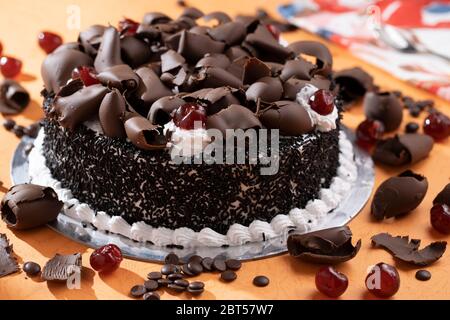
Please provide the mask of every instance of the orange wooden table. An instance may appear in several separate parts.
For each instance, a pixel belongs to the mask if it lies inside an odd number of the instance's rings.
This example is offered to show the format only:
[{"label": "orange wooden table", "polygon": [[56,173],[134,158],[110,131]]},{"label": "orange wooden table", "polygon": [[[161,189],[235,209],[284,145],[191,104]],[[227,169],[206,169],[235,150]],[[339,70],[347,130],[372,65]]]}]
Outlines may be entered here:
[{"label": "orange wooden table", "polygon": [[[44,0],[38,1],[17,0],[3,2],[0,17],[1,40],[5,54],[16,56],[24,61],[23,75],[19,79],[31,93],[33,101],[24,113],[13,118],[20,124],[26,125],[39,119],[42,115],[40,107],[42,100],[39,95],[42,85],[40,77],[40,65],[45,56],[38,46],[35,38],[40,30],[51,30],[61,33],[66,41],[75,41],[79,30],[68,30],[67,25],[68,14],[79,9],[81,14],[81,29],[95,23],[116,25],[117,21],[124,16],[140,20],[146,11],[161,11],[176,17],[181,11],[175,0],[159,1],[133,0],[126,1],[110,0]],[[427,282],[419,282],[414,276],[416,270],[405,264],[396,263],[388,253],[380,249],[371,249],[370,237],[380,232],[388,232],[394,235],[407,235],[422,239],[423,244],[438,240],[450,240],[431,229],[429,222],[429,211],[433,197],[450,181],[450,144],[448,140],[443,143],[436,144],[429,158],[414,165],[411,169],[427,176],[429,183],[429,189],[426,197],[420,206],[407,217],[391,223],[375,223],[370,220],[368,204],[350,226],[356,239],[363,239],[362,249],[355,259],[337,267],[347,275],[351,284],[342,299],[371,299],[363,284],[368,266],[383,261],[398,266],[401,278],[401,287],[395,299],[450,299],[450,279],[448,272],[450,265],[450,252],[446,253],[443,258],[429,268],[433,278]],[[68,254],[78,252],[83,253],[83,265],[88,268],[84,271],[80,290],[69,290],[63,285],[28,279],[23,272],[0,279],[0,299],[127,299],[130,287],[142,282],[148,272],[160,269],[159,265],[125,259],[119,270],[110,275],[102,276],[89,269],[89,257],[92,249],[76,243],[45,227],[33,231],[13,232],[0,223],[0,232],[7,234],[14,246],[14,250],[20,262],[35,261],[42,265],[56,253]],[[218,274],[203,274],[200,279],[206,283],[206,291],[199,299],[317,299],[326,298],[315,290],[314,275],[319,266],[299,262],[287,255],[262,260],[245,263],[232,284],[225,284],[218,280]],[[385,89],[397,89],[417,99],[435,99],[436,105],[445,113],[450,114],[450,104],[396,79],[390,75],[357,59],[343,49],[329,44],[335,59],[335,70],[355,66],[361,66],[375,77],[376,83]],[[258,7],[262,7],[275,14],[276,6],[281,1],[269,0],[265,1],[217,0],[199,1],[185,0],[190,4],[198,7],[206,12],[222,10],[234,15],[240,13],[253,14]],[[18,141],[13,135],[0,128],[0,178],[6,188],[10,187],[9,167],[11,158]],[[344,114],[344,123],[353,129],[363,118],[362,107],[356,107]],[[400,172],[403,168],[392,169],[376,167],[376,186],[389,177]],[[257,288],[252,285],[253,277],[260,274],[267,275],[271,280],[270,285],[264,288]],[[289,41],[304,39],[317,39],[317,37],[299,31],[283,36]],[[164,291],[161,299],[191,299],[187,294],[174,296]],[[410,119],[407,115],[404,124]],[[2,188],[0,196],[6,191]]]}]

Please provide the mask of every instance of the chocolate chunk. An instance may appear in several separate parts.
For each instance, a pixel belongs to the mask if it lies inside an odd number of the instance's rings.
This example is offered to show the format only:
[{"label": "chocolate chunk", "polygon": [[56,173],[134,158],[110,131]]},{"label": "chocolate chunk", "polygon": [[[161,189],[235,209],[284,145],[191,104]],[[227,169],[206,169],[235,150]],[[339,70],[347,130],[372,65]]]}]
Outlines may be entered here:
[{"label": "chocolate chunk", "polygon": [[180,261],[179,262],[179,257],[174,253],[169,253],[165,258],[165,263],[167,264],[178,265]]},{"label": "chocolate chunk", "polygon": [[58,200],[58,197],[53,189],[49,187],[45,187],[31,184],[19,184],[11,188],[5,195],[1,203],[1,215],[4,222],[12,229],[20,230],[29,229],[44,225],[53,220],[57,217],[63,206],[62,202]]},{"label": "chocolate chunk", "polygon": [[143,20],[142,24],[144,25],[163,24],[170,22],[172,19],[165,14],[164,13],[156,12],[150,12],[145,14]]},{"label": "chocolate chunk", "polygon": [[312,56],[316,58],[316,64],[318,67],[314,72],[314,74],[319,74],[325,76],[329,76],[332,70],[333,60],[331,53],[327,47],[323,44],[319,42],[313,41],[299,41],[290,44],[287,48],[293,52],[297,56],[301,54]]},{"label": "chocolate chunk", "polygon": [[213,261],[213,266],[216,271],[222,272],[226,271],[226,264],[224,259],[220,257],[215,257]]},{"label": "chocolate chunk", "polygon": [[135,146],[141,149],[148,150],[157,150],[166,148],[167,141],[165,136],[162,133],[161,127],[152,124],[150,121],[143,117],[139,116],[134,116],[125,121],[124,125],[127,136]]},{"label": "chocolate chunk", "polygon": [[114,90],[105,96],[100,106],[99,111],[99,120],[104,134],[109,137],[118,138],[125,138],[126,134],[123,121],[126,109],[126,102],[123,96],[116,90]]},{"label": "chocolate chunk", "polygon": [[227,271],[222,272],[220,277],[223,281],[227,282],[231,282],[235,280],[237,278],[237,274],[235,272],[231,270],[227,270]]},{"label": "chocolate chunk", "polygon": [[425,270],[418,270],[415,275],[415,278],[420,281],[427,281],[431,279],[431,273],[429,271]]},{"label": "chocolate chunk", "polygon": [[219,22],[219,26],[220,25],[231,22],[232,20],[230,17],[230,16],[223,12],[219,11],[214,11],[216,12],[212,12],[204,16],[203,19],[206,21],[216,20]]},{"label": "chocolate chunk", "polygon": [[184,100],[176,96],[167,96],[162,98],[161,98],[154,102],[151,107],[147,118],[154,124],[164,125],[170,121],[172,112],[181,106],[185,104]]},{"label": "chocolate chunk", "polygon": [[278,101],[282,97],[283,91],[283,87],[280,80],[277,78],[265,77],[260,79],[254,83],[247,89],[246,94],[247,100],[256,102],[260,100],[264,102],[273,102]]},{"label": "chocolate chunk", "polygon": [[107,27],[100,25],[94,25],[83,31],[80,32],[78,40],[83,47],[86,53],[92,56],[96,55],[101,44],[103,35]]},{"label": "chocolate chunk", "polygon": [[375,219],[380,220],[406,214],[415,209],[422,201],[428,188],[428,182],[426,178],[411,171],[407,170],[396,177],[392,177],[383,182],[378,188],[374,196],[371,207],[371,214]]},{"label": "chocolate chunk", "polygon": [[184,263],[182,267],[181,267],[183,274],[184,274],[190,277],[195,276],[190,270],[188,267],[188,266],[187,262],[185,265]]},{"label": "chocolate chunk", "polygon": [[179,53],[188,60],[192,62],[196,62],[202,58],[205,54],[210,53],[222,53],[225,47],[224,43],[216,41],[205,35],[195,34],[187,31],[183,31],[180,38],[178,52]]},{"label": "chocolate chunk", "polygon": [[398,166],[415,163],[427,157],[430,151],[432,150],[434,142],[432,138],[426,135],[420,134],[403,134],[405,135],[395,136],[378,142],[375,147],[373,154],[373,159],[380,163],[393,166]]},{"label": "chocolate chunk", "polygon": [[277,62],[283,63],[291,54],[289,50],[285,47],[279,44],[279,43],[265,26],[260,25],[256,28],[255,32],[247,35],[244,44],[249,46],[254,49],[255,53],[257,53],[257,57],[264,61]]},{"label": "chocolate chunk", "polygon": [[226,261],[226,265],[228,269],[236,271],[240,269],[242,265],[241,261],[234,259],[229,259],[227,260]]},{"label": "chocolate chunk", "polygon": [[125,36],[120,40],[121,50],[121,56],[124,62],[134,69],[150,61],[152,57],[152,53],[149,45],[144,41],[135,37],[131,36]]},{"label": "chocolate chunk", "polygon": [[195,68],[214,67],[222,68],[223,69],[227,69],[231,62],[225,54],[207,54],[200,60],[199,60],[195,66]]},{"label": "chocolate chunk", "polygon": [[368,119],[377,120],[381,121],[384,125],[386,132],[390,132],[396,130],[400,125],[402,121],[403,117],[403,109],[398,98],[391,92],[375,93],[377,92],[368,92],[364,98],[364,110],[365,114]]},{"label": "chocolate chunk", "polygon": [[375,88],[372,76],[359,67],[353,67],[355,68],[346,69],[336,72],[333,76],[334,80],[339,87],[339,94],[345,105],[347,105],[363,97],[367,92],[374,91]]},{"label": "chocolate chunk", "polygon": [[246,35],[246,27],[242,23],[238,22],[228,22],[220,25],[214,28],[208,29],[207,33],[208,33],[211,38],[217,41],[221,41],[230,46],[237,45],[241,43],[244,39]]},{"label": "chocolate chunk", "polygon": [[409,122],[405,127],[405,132],[408,133],[416,133],[419,129],[419,125],[417,123],[413,122]]},{"label": "chocolate chunk", "polygon": [[[97,114],[101,103],[103,99],[108,92],[108,89],[100,84],[82,88],[74,93],[67,96],[65,95],[66,91],[63,89],[58,93],[53,102],[53,108],[51,112],[51,116],[55,115],[57,120],[62,127],[72,130],[81,123],[89,119],[93,115]],[[71,87],[70,83],[67,87]]]},{"label": "chocolate chunk", "polygon": [[354,247],[352,243],[352,233],[348,226],[341,227],[337,227],[324,230],[316,231],[305,234],[293,234],[289,235],[287,243],[288,251],[292,256],[308,262],[323,264],[336,264],[348,261],[355,257],[361,246],[361,240],[359,240]]},{"label": "chocolate chunk", "polygon": [[158,289],[159,287],[159,285],[157,281],[153,280],[148,280],[144,282],[144,286],[147,292],[148,291],[154,291]]},{"label": "chocolate chunk", "polygon": [[282,135],[295,136],[306,133],[311,132],[314,127],[311,119],[307,111],[302,106],[295,102],[291,101],[277,101],[272,107],[262,112],[259,116],[259,118],[262,124],[269,129],[279,129]]},{"label": "chocolate chunk", "polygon": [[136,285],[132,287],[130,291],[130,295],[135,298],[137,298],[141,297],[147,292],[146,288],[142,285]]},{"label": "chocolate chunk", "polygon": [[271,73],[270,67],[259,59],[253,57],[246,60],[244,65],[243,72],[242,80],[243,84],[252,84],[255,82],[259,79],[266,77],[270,77]]},{"label": "chocolate chunk", "polygon": [[106,68],[96,76],[101,83],[109,88],[115,88],[121,91],[126,91],[128,92],[137,89],[140,81],[138,76],[131,68],[131,67],[125,64],[121,64]]},{"label": "chocolate chunk", "polygon": [[186,16],[196,20],[204,16],[204,13],[200,10],[198,8],[190,7],[185,9],[184,9],[181,15],[182,16]]},{"label": "chocolate chunk", "polygon": [[307,80],[311,79],[311,72],[316,68],[313,64],[300,57],[295,60],[289,60],[285,63],[280,75],[280,79],[284,82],[293,77],[303,80]]},{"label": "chocolate chunk", "polygon": [[173,95],[170,89],[163,84],[158,76],[151,68],[147,67],[142,67],[136,70],[136,72],[141,79],[140,85],[137,92],[138,97],[143,100],[146,104],[151,105],[157,100],[163,97]]},{"label": "chocolate chunk", "polygon": [[104,32],[101,44],[97,55],[95,59],[94,65],[97,72],[102,72],[106,69],[117,65],[124,64],[121,58],[121,53],[120,36],[117,30],[113,27],[108,27]]},{"label": "chocolate chunk", "polygon": [[162,279],[162,275],[161,272],[150,272],[147,276],[147,277],[149,280],[153,280],[158,281],[156,280]]},{"label": "chocolate chunk", "polygon": [[23,111],[28,105],[30,101],[30,97],[28,91],[22,86],[17,82],[13,80],[8,79],[3,81],[0,85],[0,113],[7,115],[12,115],[17,114]]},{"label": "chocolate chunk", "polygon": [[203,258],[201,263],[203,267],[204,270],[208,271],[212,271],[213,269],[213,259],[209,257],[204,257],[206,258]]},{"label": "chocolate chunk", "polygon": [[203,79],[202,86],[208,88],[215,88],[223,86],[227,86],[235,88],[239,88],[242,86],[242,82],[240,78],[238,78],[234,75],[228,71],[217,67],[208,67],[202,69],[199,74],[201,79]]},{"label": "chocolate chunk", "polygon": [[180,67],[184,64],[185,64],[185,60],[183,56],[180,55],[180,54],[173,50],[169,50],[161,56],[161,71],[164,73]]},{"label": "chocolate chunk", "polygon": [[447,242],[443,241],[433,242],[424,248],[419,250],[421,240],[415,239],[409,240],[409,236],[400,236],[394,237],[387,233],[381,233],[372,237],[372,244],[375,246],[384,248],[396,258],[402,261],[419,266],[426,266],[431,264],[438,260],[444,253],[446,249]]},{"label": "chocolate chunk", "polygon": [[160,300],[160,296],[158,292],[147,292],[149,293],[145,293],[143,297],[144,300]]},{"label": "chocolate chunk", "polygon": [[13,250],[6,235],[1,233],[0,234],[0,278],[19,271],[19,266],[16,259],[13,255]]},{"label": "chocolate chunk", "polygon": [[227,129],[240,129],[245,130],[251,128],[261,128],[262,124],[255,115],[255,114],[248,109],[240,105],[233,104],[227,108],[222,110],[214,115],[208,117],[206,123],[206,128],[210,129],[214,128],[219,130],[225,135]]},{"label": "chocolate chunk", "polygon": [[444,187],[444,189],[434,198],[433,203],[433,205],[440,204],[445,204],[449,206],[450,206],[450,183]]},{"label": "chocolate chunk", "polygon": [[253,284],[258,287],[264,287],[268,285],[270,281],[268,277],[264,276],[256,276],[253,280]]},{"label": "chocolate chunk", "polygon": [[42,271],[41,279],[48,281],[67,281],[73,275],[77,273],[81,273],[82,265],[82,257],[80,253],[77,253],[72,255],[63,255],[57,254],[51,259],[46,263]]},{"label": "chocolate chunk", "polygon": [[71,79],[73,70],[77,67],[82,66],[93,66],[93,61],[90,56],[77,50],[69,49],[52,53],[47,56],[44,61],[41,68],[41,75],[48,93],[57,93],[60,89],[62,87],[66,85],[69,79]]},{"label": "chocolate chunk", "polygon": [[41,268],[40,265],[34,262],[25,262],[22,268],[25,273],[30,277],[33,277],[37,275],[41,272]]}]

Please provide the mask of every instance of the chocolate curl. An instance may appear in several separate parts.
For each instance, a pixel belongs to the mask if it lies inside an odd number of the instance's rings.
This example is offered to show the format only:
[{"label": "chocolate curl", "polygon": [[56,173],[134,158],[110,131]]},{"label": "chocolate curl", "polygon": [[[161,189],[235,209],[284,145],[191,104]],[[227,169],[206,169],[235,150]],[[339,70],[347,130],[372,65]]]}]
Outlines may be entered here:
[{"label": "chocolate curl", "polygon": [[310,83],[311,82],[307,80],[303,80],[292,78],[283,83],[283,98],[290,100],[295,100],[298,93],[303,87]]},{"label": "chocolate curl", "polygon": [[196,20],[204,16],[204,13],[200,10],[198,8],[190,7],[184,9],[181,15],[181,17],[188,17],[192,19]]},{"label": "chocolate curl", "polygon": [[231,46],[240,44],[245,38],[247,31],[244,25],[238,22],[229,22],[220,25],[207,31],[210,37],[215,40],[223,42],[227,44],[227,46]]},{"label": "chocolate curl", "polygon": [[13,187],[6,193],[1,203],[1,215],[3,220],[11,229],[20,230],[30,229],[44,225],[51,221],[55,220],[63,206],[63,202],[59,201],[55,192],[52,188],[30,184],[21,184]]},{"label": "chocolate curl", "polygon": [[150,105],[160,98],[165,96],[169,96],[173,94],[170,89],[169,89],[162,83],[160,79],[152,69],[147,67],[142,67],[138,69],[137,68],[136,72],[142,80],[138,89],[137,92],[138,97],[143,100],[146,104]]},{"label": "chocolate curl", "polygon": [[121,48],[121,56],[125,63],[129,65],[133,69],[145,64],[149,62],[152,57],[152,53],[150,48],[148,44],[144,41],[132,36],[125,36],[120,40]]},{"label": "chocolate curl", "polygon": [[265,77],[269,77],[271,75],[271,71],[268,65],[256,58],[252,57],[252,58],[247,59],[244,64],[243,73],[243,84],[252,84],[257,81],[257,80]]},{"label": "chocolate curl", "polygon": [[195,66],[195,68],[216,67],[223,69],[227,69],[231,62],[225,54],[207,54],[200,60],[199,60]]},{"label": "chocolate curl", "polygon": [[219,130],[225,135],[227,129],[240,129],[244,130],[252,128],[262,128],[262,124],[258,119],[253,112],[243,106],[234,104],[211,116],[207,116],[206,128],[210,129],[214,128]]},{"label": "chocolate curl", "polygon": [[201,70],[199,74],[199,80],[202,81],[202,85],[205,87],[216,88],[214,87],[228,86],[236,88],[242,87],[242,81],[231,73],[226,70],[220,68],[214,67],[209,67]]},{"label": "chocolate curl", "polygon": [[163,125],[167,123],[171,120],[171,115],[176,109],[185,104],[184,100],[176,96],[168,96],[159,99],[153,103],[150,109],[147,117],[153,125],[154,124]]},{"label": "chocolate curl", "polygon": [[[85,87],[73,93],[67,89],[62,89],[54,99],[51,115],[56,114],[57,119],[61,126],[70,130],[72,130],[81,123],[87,120],[92,116],[98,113],[99,108],[104,96],[108,93],[108,89],[100,84]],[[68,88],[75,86],[77,82],[73,84],[68,83]]]},{"label": "chocolate curl", "polygon": [[72,255],[63,255],[57,254],[51,259],[47,262],[43,268],[41,278],[46,281],[66,281],[74,275],[77,270],[81,271],[82,265],[82,257],[80,253],[77,253]]},{"label": "chocolate curl", "polygon": [[51,53],[45,59],[41,67],[41,73],[47,93],[57,93],[61,87],[65,86],[68,80],[71,79],[73,70],[77,67],[82,66],[93,66],[93,61],[90,56],[77,50],[68,49],[62,51]]},{"label": "chocolate curl", "polygon": [[255,53],[261,60],[275,62],[284,62],[291,54],[289,50],[281,45],[279,43],[265,26],[259,25],[254,33],[248,34],[244,42],[254,48]]},{"label": "chocolate curl", "polygon": [[433,201],[433,205],[440,204],[444,204],[448,206],[450,206],[450,183],[445,186],[445,187],[435,198]]},{"label": "chocolate curl", "polygon": [[12,246],[9,242],[9,240],[5,234],[0,233],[0,278],[19,271],[20,269],[16,259],[13,254],[13,250]]},{"label": "chocolate curl", "polygon": [[283,87],[280,80],[277,78],[268,77],[264,77],[251,85],[247,90],[246,93],[247,100],[256,102],[260,100],[264,102],[273,102],[278,101],[282,97],[283,91]]},{"label": "chocolate curl", "polygon": [[165,53],[161,55],[161,70],[163,73],[171,71],[184,65],[186,61],[185,61],[184,57],[180,55],[180,54],[173,50],[170,50]]},{"label": "chocolate curl", "polygon": [[83,47],[80,43],[76,42],[69,42],[61,45],[54,50],[53,53],[66,50],[76,50],[82,52],[84,51]]},{"label": "chocolate curl", "polygon": [[207,88],[196,91],[182,97],[186,102],[196,102],[201,101],[201,104],[206,104],[207,106],[206,110],[208,115],[211,115],[216,113],[223,109],[228,107],[233,104],[240,104],[239,100],[236,96],[239,92],[239,90],[224,86],[225,87],[211,88]]},{"label": "chocolate curl", "polygon": [[196,34],[186,31],[182,31],[179,43],[178,52],[179,53],[188,60],[192,62],[196,62],[202,58],[205,54],[210,53],[221,53],[224,51],[225,45],[224,43],[211,39],[209,36]]},{"label": "chocolate curl", "polygon": [[165,149],[167,144],[166,137],[162,134],[161,130],[162,128],[156,125],[154,125],[147,119],[138,115],[136,115],[127,119],[124,124],[126,133],[128,138],[134,145],[140,149],[147,150],[156,150]]},{"label": "chocolate curl", "polygon": [[116,90],[114,90],[105,96],[100,106],[99,111],[99,120],[104,134],[109,137],[114,138],[126,138],[126,133],[124,127],[123,121],[126,110],[126,102],[124,97]]},{"label": "chocolate curl", "polygon": [[156,12],[150,12],[145,14],[143,20],[142,24],[145,25],[164,24],[168,23],[169,22],[173,20],[165,14],[164,13]]},{"label": "chocolate curl", "polygon": [[364,98],[364,111],[367,118],[381,121],[384,125],[386,132],[390,132],[396,130],[400,125],[402,121],[403,117],[403,108],[398,98],[391,92],[376,93],[374,92],[368,92]]},{"label": "chocolate curl", "polygon": [[293,77],[303,80],[311,80],[311,72],[315,69],[314,65],[302,58],[299,58],[295,60],[290,60],[286,62],[282,70],[280,75],[280,79],[284,82]]},{"label": "chocolate curl", "polygon": [[269,129],[279,129],[281,134],[287,136],[296,136],[311,132],[314,128],[311,118],[305,109],[300,105],[292,101],[277,101],[274,106],[264,111],[260,114],[259,118],[263,125]]},{"label": "chocolate curl", "polygon": [[332,71],[333,59],[331,53],[327,47],[320,42],[312,41],[299,41],[290,44],[287,48],[291,51],[297,56],[301,54],[312,56],[316,58],[316,64],[318,67],[314,72],[314,74],[319,74],[325,76],[330,75]]},{"label": "chocolate curl", "polygon": [[230,60],[232,62],[238,59],[245,57],[250,57],[248,53],[239,46],[235,46],[228,48],[225,52],[225,53]]},{"label": "chocolate curl", "polygon": [[97,72],[102,72],[106,69],[113,66],[117,65],[124,64],[121,58],[121,53],[120,36],[117,30],[113,27],[109,27],[104,31],[102,42],[95,60],[94,65]]},{"label": "chocolate curl", "polygon": [[102,72],[97,75],[97,79],[104,85],[110,88],[115,88],[121,91],[125,90],[130,91],[137,89],[140,82],[139,76],[126,64],[120,64],[122,65],[117,65],[107,68]]},{"label": "chocolate curl", "polygon": [[99,48],[101,44],[103,35],[107,27],[100,25],[92,25],[87,29],[81,32],[80,32],[79,36],[78,41],[83,47],[85,52],[91,56],[97,55]]},{"label": "chocolate curl", "polygon": [[212,20],[216,20],[220,23],[218,24],[220,25],[231,22],[232,20],[230,17],[230,16],[223,12],[219,11],[214,11],[216,12],[212,12],[203,17],[204,20],[208,22]]},{"label": "chocolate curl", "polygon": [[355,68],[345,69],[335,73],[333,77],[336,83],[339,87],[339,94],[342,99],[346,105],[350,104],[355,101],[363,97],[367,92],[374,91],[375,87],[373,81],[373,77],[366,72],[362,69],[358,67],[353,67]]},{"label": "chocolate curl", "polygon": [[0,85],[0,112],[3,114],[11,115],[20,113],[27,107],[30,101],[30,97],[28,91],[17,82],[13,80],[8,79],[3,81]]}]

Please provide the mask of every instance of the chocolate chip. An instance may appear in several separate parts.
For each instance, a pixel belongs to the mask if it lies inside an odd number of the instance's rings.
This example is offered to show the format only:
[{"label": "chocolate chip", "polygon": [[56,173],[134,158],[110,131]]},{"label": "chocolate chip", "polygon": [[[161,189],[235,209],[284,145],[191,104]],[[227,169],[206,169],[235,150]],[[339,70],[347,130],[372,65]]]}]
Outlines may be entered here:
[{"label": "chocolate chip", "polygon": [[10,119],[7,119],[3,121],[3,127],[8,131],[10,131],[15,127],[16,123],[14,120]]},{"label": "chocolate chip", "polygon": [[159,293],[155,292],[147,292],[149,293],[145,293],[143,297],[144,300],[160,300],[160,296]]},{"label": "chocolate chip", "polygon": [[222,272],[226,271],[227,267],[224,259],[219,257],[216,257],[213,261],[213,265],[214,269],[220,272]]},{"label": "chocolate chip", "polygon": [[409,122],[405,127],[405,132],[408,133],[416,133],[418,131],[419,127],[419,125],[417,123],[413,122]]},{"label": "chocolate chip", "polygon": [[418,270],[415,275],[416,279],[420,281],[427,281],[431,279],[431,273],[427,270]]},{"label": "chocolate chip", "polygon": [[409,107],[409,112],[411,116],[416,118],[419,117],[419,116],[421,112],[420,108],[415,105],[410,108]]},{"label": "chocolate chip", "polygon": [[131,296],[137,298],[141,297],[147,292],[146,288],[142,285],[136,285],[131,288],[130,293]]},{"label": "chocolate chip", "polygon": [[187,267],[192,274],[194,275],[198,275],[203,272],[203,268],[201,264],[195,261],[191,262],[190,261],[187,265]]},{"label": "chocolate chip", "polygon": [[209,257],[205,257],[207,258],[203,258],[201,263],[204,269],[204,270],[208,271],[212,271],[213,269],[212,263],[213,265],[213,259]]},{"label": "chocolate chip", "polygon": [[168,284],[167,288],[177,292],[182,292],[186,290],[186,287],[181,286],[171,283],[173,284]]},{"label": "chocolate chip", "polygon": [[199,281],[194,281],[196,282],[191,282],[188,287],[189,289],[194,290],[199,290],[204,289],[205,285],[204,283]]},{"label": "chocolate chip", "polygon": [[168,275],[174,273],[176,273],[177,269],[177,267],[173,264],[165,264],[161,269],[161,273],[164,275]]},{"label": "chocolate chip", "polygon": [[27,275],[28,276],[32,277],[37,275],[41,272],[41,268],[40,265],[34,262],[25,262],[22,268],[23,270]]},{"label": "chocolate chip", "polygon": [[188,281],[184,279],[178,279],[174,281],[174,285],[175,284],[179,286],[187,288],[189,285],[189,281]]},{"label": "chocolate chip", "polygon": [[160,287],[166,287],[170,284],[174,282],[168,279],[158,279],[157,281]]},{"label": "chocolate chip", "polygon": [[221,279],[226,282],[230,282],[234,281],[237,277],[237,275],[234,271],[230,270],[228,270],[221,273]]},{"label": "chocolate chip", "polygon": [[204,259],[203,258],[197,255],[194,255],[190,257],[189,256],[188,263],[193,262],[198,263],[202,263],[200,262]]},{"label": "chocolate chip", "polygon": [[12,246],[9,242],[9,240],[5,234],[0,233],[0,278],[5,276],[19,271],[19,266],[16,259],[13,254]]},{"label": "chocolate chip", "polygon": [[169,253],[165,258],[165,263],[168,264],[178,265],[179,263],[179,257],[174,253]]},{"label": "chocolate chip", "polygon": [[153,280],[148,280],[144,282],[144,286],[147,291],[156,291],[154,290],[158,289],[159,285],[157,281]]},{"label": "chocolate chip", "polygon": [[195,274],[191,272],[188,266],[188,264],[184,264],[181,268],[183,273],[188,276],[195,276]]},{"label": "chocolate chip", "polygon": [[150,272],[147,276],[147,277],[149,280],[153,280],[158,281],[156,280],[162,279],[162,274],[159,272]]},{"label": "chocolate chip", "polygon": [[179,279],[183,279],[184,277],[184,275],[180,273],[172,273],[174,274],[170,274],[167,276],[167,280],[168,279],[172,281],[178,280]]},{"label": "chocolate chip", "polygon": [[17,136],[15,137],[22,138],[25,134],[25,128],[23,126],[19,125],[16,124],[12,130],[12,132]]},{"label": "chocolate chip", "polygon": [[268,280],[270,279],[265,276],[256,276],[253,280],[253,284],[256,286],[260,287],[264,287],[268,285],[270,281]]},{"label": "chocolate chip", "polygon": [[240,269],[242,265],[242,264],[239,260],[233,259],[228,259],[227,261],[226,259],[226,264],[227,268],[235,271]]},{"label": "chocolate chip", "polygon": [[191,295],[199,295],[203,293],[204,291],[204,289],[192,289],[188,287],[187,290]]}]

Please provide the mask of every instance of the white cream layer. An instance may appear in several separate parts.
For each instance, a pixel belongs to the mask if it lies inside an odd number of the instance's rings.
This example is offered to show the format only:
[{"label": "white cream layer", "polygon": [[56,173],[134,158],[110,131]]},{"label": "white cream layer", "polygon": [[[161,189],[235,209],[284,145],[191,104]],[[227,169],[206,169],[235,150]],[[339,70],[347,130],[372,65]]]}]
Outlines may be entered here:
[{"label": "white cream layer", "polygon": [[115,233],[140,242],[151,242],[159,246],[172,245],[180,245],[185,247],[202,246],[219,247],[224,245],[237,246],[250,242],[265,240],[285,234],[289,230],[295,227],[304,232],[309,231],[322,222],[330,211],[337,207],[340,202],[346,197],[357,177],[357,171],[353,156],[353,147],[344,132],[340,132],[339,146],[340,150],[339,160],[340,164],[337,171],[337,176],[333,178],[330,188],[323,188],[320,192],[320,199],[310,200],[304,209],[295,208],[287,214],[280,214],[273,218],[270,223],[258,220],[253,221],[248,227],[238,224],[232,225],[226,234],[220,234],[209,228],[204,228],[200,232],[196,232],[189,228],[180,228],[173,230],[167,228],[153,227],[143,222],[139,222],[129,225],[123,218],[116,216],[110,216],[104,212],[96,212],[87,205],[74,198],[70,190],[62,187],[61,183],[53,178],[42,153],[43,149],[44,130],[41,130],[29,155],[29,175],[32,183],[52,187],[56,192],[61,200],[65,203],[63,213],[77,220],[90,223],[98,229]]}]

